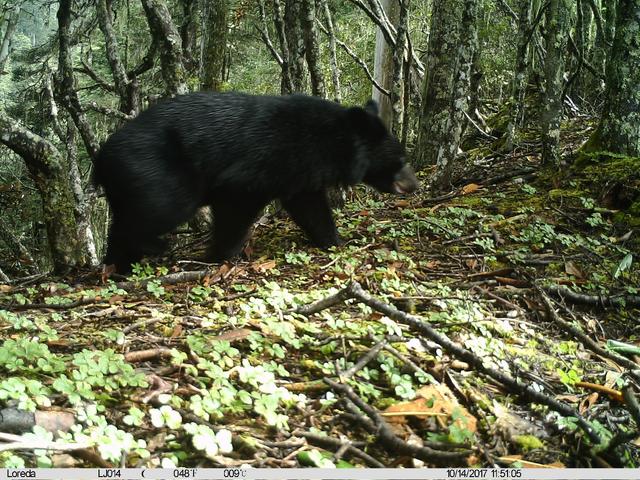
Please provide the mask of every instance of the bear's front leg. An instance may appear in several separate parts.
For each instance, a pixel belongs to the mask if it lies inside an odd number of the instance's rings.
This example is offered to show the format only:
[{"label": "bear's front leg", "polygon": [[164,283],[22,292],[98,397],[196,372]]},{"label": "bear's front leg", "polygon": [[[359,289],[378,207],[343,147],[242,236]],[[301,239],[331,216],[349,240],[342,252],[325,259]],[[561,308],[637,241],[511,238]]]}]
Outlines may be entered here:
[{"label": "bear's front leg", "polygon": [[299,225],[313,243],[320,248],[327,248],[331,246],[339,245],[342,243],[338,235],[330,207],[328,202],[326,190],[314,192],[302,192],[286,199],[281,199],[283,207],[290,215],[296,224]]}]

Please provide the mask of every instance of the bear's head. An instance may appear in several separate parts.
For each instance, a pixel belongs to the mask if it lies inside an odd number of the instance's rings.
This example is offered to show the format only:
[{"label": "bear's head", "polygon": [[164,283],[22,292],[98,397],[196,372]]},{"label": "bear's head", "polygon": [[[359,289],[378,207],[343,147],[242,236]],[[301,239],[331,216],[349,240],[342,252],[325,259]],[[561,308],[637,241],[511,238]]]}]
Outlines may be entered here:
[{"label": "bear's head", "polygon": [[361,181],[381,192],[401,194],[414,192],[420,185],[411,166],[406,164],[405,151],[400,143],[385,127],[379,116],[377,103],[371,99],[364,108],[353,107],[348,110],[349,119],[355,134],[356,167],[362,172]]}]

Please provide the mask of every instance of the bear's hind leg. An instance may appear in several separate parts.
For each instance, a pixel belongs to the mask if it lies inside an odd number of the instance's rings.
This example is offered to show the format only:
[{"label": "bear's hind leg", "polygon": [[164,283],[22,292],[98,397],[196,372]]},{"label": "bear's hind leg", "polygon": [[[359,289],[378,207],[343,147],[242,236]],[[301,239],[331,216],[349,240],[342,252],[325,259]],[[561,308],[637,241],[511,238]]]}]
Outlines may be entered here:
[{"label": "bear's hind leg", "polygon": [[286,199],[282,199],[282,204],[297,225],[299,225],[313,243],[320,248],[327,248],[331,246],[339,245],[341,242],[338,235],[325,190],[317,192],[303,192]]},{"label": "bear's hind leg", "polygon": [[216,198],[211,206],[213,214],[214,232],[212,245],[208,255],[211,260],[218,262],[235,257],[241,253],[244,244],[248,237],[249,229],[266,204],[265,200],[248,196]]}]

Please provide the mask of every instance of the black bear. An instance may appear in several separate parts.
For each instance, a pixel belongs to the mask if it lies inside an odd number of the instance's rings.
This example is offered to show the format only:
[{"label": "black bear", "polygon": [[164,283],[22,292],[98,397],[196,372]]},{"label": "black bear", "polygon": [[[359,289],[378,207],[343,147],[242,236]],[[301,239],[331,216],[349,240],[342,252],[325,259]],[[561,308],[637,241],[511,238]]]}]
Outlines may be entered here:
[{"label": "black bear", "polygon": [[211,260],[218,261],[230,258],[240,253],[250,227],[261,210],[272,200],[279,199],[288,213],[318,247],[328,247],[340,243],[326,195],[327,188],[365,183],[382,192],[409,193],[419,186],[412,169],[406,164],[402,146],[386,129],[378,116],[376,102],[369,102],[365,108],[346,108],[334,102],[303,95],[277,96],[201,92],[179,96],[153,105],[112,135],[102,147],[95,164],[94,180],[103,187],[113,215],[104,262],[121,272],[128,271],[132,262],[140,261],[144,253],[157,252],[162,244],[160,237],[191,218],[199,207],[209,205],[213,211],[215,230],[210,255]]}]

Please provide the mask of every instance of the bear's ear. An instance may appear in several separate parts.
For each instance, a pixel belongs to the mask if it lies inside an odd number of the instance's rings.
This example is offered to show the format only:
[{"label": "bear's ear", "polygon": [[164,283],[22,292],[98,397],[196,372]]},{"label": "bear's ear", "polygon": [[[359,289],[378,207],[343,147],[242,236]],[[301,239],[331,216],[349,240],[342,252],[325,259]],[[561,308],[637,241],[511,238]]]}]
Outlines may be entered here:
[{"label": "bear's ear", "polygon": [[378,104],[375,100],[371,99],[365,105],[364,109],[369,113],[375,116],[379,116],[379,108]]},{"label": "bear's ear", "polygon": [[373,114],[368,109],[359,107],[352,107],[347,110],[349,120],[354,131],[366,138],[377,139],[381,138],[386,134],[386,130],[379,117]]}]

